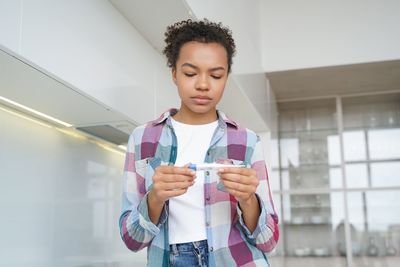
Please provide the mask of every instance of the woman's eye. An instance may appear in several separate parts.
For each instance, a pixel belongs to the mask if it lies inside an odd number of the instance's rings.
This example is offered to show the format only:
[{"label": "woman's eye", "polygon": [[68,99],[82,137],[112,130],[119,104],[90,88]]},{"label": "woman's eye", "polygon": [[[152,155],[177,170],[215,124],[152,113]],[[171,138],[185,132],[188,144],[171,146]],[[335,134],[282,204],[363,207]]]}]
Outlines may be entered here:
[{"label": "woman's eye", "polygon": [[221,79],[223,77],[219,76],[212,76],[212,78],[217,79]]},{"label": "woman's eye", "polygon": [[196,74],[192,73],[185,73],[184,75],[188,77],[192,77]]}]

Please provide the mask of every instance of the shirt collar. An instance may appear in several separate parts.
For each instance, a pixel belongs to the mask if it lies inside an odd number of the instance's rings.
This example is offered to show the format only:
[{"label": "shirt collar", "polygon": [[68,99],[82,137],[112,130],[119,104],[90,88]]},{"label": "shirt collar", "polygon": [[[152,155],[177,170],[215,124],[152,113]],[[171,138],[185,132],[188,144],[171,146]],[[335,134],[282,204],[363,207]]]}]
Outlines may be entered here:
[{"label": "shirt collar", "polygon": [[[167,120],[167,124],[170,124],[170,118],[178,112],[178,109],[172,108],[163,113],[159,118],[151,122],[151,125],[155,126],[156,125],[163,123]],[[226,127],[228,124],[236,128],[238,128],[238,127],[237,123],[232,120],[225,115],[222,111],[217,110],[218,118],[218,123],[220,127]]]}]

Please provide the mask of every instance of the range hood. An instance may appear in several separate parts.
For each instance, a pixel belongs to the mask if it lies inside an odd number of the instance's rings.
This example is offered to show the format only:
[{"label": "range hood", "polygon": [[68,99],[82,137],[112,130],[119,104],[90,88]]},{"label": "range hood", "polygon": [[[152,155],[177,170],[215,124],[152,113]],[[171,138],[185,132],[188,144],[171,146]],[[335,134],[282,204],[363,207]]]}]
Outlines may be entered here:
[{"label": "range hood", "polygon": [[[118,145],[126,144],[130,133],[137,124],[133,121],[80,91],[73,86],[49,73],[32,63],[2,46],[0,46],[0,95],[3,99],[0,98],[0,105],[7,106],[20,112],[25,113],[28,112],[3,100],[5,98],[45,114],[72,125],[68,128],[73,128],[100,139]],[[37,114],[29,113],[29,116],[37,117]],[[46,118],[40,117],[40,120],[47,120]]]}]

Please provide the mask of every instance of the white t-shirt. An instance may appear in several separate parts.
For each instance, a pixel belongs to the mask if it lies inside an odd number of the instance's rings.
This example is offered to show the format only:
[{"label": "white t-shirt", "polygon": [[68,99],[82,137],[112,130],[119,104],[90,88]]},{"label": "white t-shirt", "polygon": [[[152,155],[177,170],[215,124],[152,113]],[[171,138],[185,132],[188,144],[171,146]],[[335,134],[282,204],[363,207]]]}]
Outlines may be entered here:
[{"label": "white t-shirt", "polygon": [[[198,241],[206,239],[205,213],[204,200],[204,171],[197,171],[194,185],[190,187],[186,193],[180,196],[169,199],[169,219],[168,224],[170,244],[174,244]],[[177,157],[175,166],[182,166],[188,163],[203,163],[213,135],[219,121],[201,125],[191,125],[182,123],[177,121],[172,118],[172,123],[177,139]]]}]

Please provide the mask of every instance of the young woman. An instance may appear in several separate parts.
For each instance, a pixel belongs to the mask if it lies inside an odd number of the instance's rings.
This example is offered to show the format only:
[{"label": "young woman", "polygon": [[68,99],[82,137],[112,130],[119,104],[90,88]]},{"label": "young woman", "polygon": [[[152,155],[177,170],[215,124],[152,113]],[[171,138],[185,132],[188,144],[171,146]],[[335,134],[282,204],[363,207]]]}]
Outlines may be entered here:
[{"label": "young woman", "polygon": [[[215,108],[223,95],[235,51],[235,45],[230,30],[220,24],[214,23],[207,20],[199,21],[188,20],[179,22],[167,28],[165,54],[181,99],[181,108],[168,110],[157,119],[135,129],[130,137],[124,171],[124,188],[122,213],[120,217],[120,230],[122,239],[128,248],[135,251],[148,247],[148,266],[269,266],[266,254],[274,248],[278,240],[278,219],[274,210],[263,153],[259,137],[252,131],[241,127]],[[204,163],[211,163],[208,170],[196,170],[193,164],[199,165]],[[213,163],[224,163],[223,167],[211,168]]]}]

